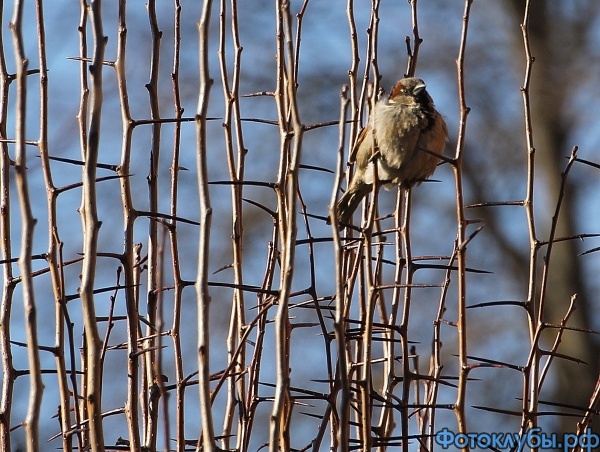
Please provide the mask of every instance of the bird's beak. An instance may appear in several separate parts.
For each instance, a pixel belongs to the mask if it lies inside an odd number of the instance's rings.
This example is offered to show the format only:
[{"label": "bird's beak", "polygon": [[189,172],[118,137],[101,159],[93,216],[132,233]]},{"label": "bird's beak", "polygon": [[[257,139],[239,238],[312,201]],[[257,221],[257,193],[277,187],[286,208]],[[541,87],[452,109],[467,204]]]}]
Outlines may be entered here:
[{"label": "bird's beak", "polygon": [[421,92],[425,90],[426,86],[425,84],[419,84],[414,87],[413,92],[415,95],[419,95]]}]

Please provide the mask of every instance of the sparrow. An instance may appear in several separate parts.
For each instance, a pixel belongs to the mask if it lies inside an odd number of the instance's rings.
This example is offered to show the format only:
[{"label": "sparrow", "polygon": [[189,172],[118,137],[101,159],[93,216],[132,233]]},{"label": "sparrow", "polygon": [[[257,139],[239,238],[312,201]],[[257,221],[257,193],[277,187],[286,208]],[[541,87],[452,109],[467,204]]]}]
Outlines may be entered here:
[{"label": "sparrow", "polygon": [[[346,191],[337,203],[336,211],[340,226],[346,225],[363,198],[371,191],[375,177],[374,164],[377,163],[377,186],[397,184],[403,188],[409,188],[420,183],[433,174],[440,160],[436,155],[441,155],[448,140],[447,126],[441,114],[436,110],[432,99],[426,90],[426,84],[420,79],[411,77],[399,80],[393,87],[389,95],[383,97],[376,102],[367,126],[362,129],[350,155],[349,162],[355,162],[355,171]],[[378,153],[373,156],[375,134]]]}]

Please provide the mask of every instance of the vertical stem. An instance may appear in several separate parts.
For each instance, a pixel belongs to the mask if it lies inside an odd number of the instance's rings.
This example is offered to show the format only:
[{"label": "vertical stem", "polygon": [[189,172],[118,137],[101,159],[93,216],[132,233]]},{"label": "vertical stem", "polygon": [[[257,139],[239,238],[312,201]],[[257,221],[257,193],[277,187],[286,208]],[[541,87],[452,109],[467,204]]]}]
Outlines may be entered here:
[{"label": "vertical stem", "polygon": [[[142,384],[143,398],[148,404],[147,410],[143,417],[144,423],[144,445],[152,450],[156,448],[156,439],[158,408],[153,401],[158,393],[155,381],[159,378],[156,371],[156,349],[155,328],[157,324],[157,301],[159,297],[160,283],[159,270],[159,254],[158,223],[150,218],[148,237],[148,253],[147,322],[145,336],[151,338],[143,342],[143,347],[147,349],[142,358],[143,365]],[[158,87],[160,55],[160,44],[162,33],[159,28],[156,12],[156,0],[149,0],[147,7],[152,40],[152,44],[150,64],[150,80],[146,86],[149,95],[150,111],[150,117],[153,122],[152,126],[149,171],[148,175],[149,203],[150,215],[158,212],[159,169],[161,129]]]},{"label": "vertical stem", "polygon": [[135,257],[134,224],[137,215],[133,205],[130,178],[131,146],[133,130],[133,124],[130,112],[126,76],[126,49],[127,39],[126,0],[119,0],[119,11],[117,49],[117,57],[114,65],[116,73],[121,110],[122,131],[121,148],[121,160],[117,170],[120,177],[121,198],[123,214],[124,240],[123,254],[121,260],[125,282],[125,302],[127,314],[127,349],[128,353],[127,370],[128,377],[127,386],[127,400],[125,406],[125,413],[128,429],[131,450],[139,450],[141,446],[139,430],[138,387],[139,366],[138,351],[138,333],[139,327],[138,300],[134,274]]},{"label": "vertical stem", "polygon": [[348,142],[350,147],[354,145],[360,126],[359,122],[356,120],[360,118],[359,105],[357,94],[357,79],[360,61],[357,31],[354,16],[354,0],[347,0],[347,14],[350,31],[350,39],[352,58],[351,66],[348,72],[349,80],[349,84],[351,119],[350,130]]},{"label": "vertical stem", "polygon": [[[363,329],[361,337],[362,348],[360,372],[358,393],[359,392],[360,417],[359,424],[359,437],[362,450],[367,451],[371,450],[372,438],[371,431],[372,407],[372,395],[373,391],[372,382],[372,369],[371,365],[372,355],[372,341],[373,317],[375,304],[377,300],[378,294],[373,275],[372,264],[372,219],[374,215],[368,215],[372,218],[367,221],[369,225],[364,232],[365,263],[366,283],[368,291],[365,305],[361,317],[361,324]],[[375,200],[373,200],[372,208],[375,204]],[[374,212],[374,208],[370,209]]]},{"label": "vertical stem", "polygon": [[[335,208],[344,171],[345,126],[349,101],[347,95],[348,89],[345,85],[341,93],[341,100],[339,130],[339,140],[336,179],[329,209],[329,216],[331,220],[334,245],[336,272],[336,298],[334,328],[334,332],[337,344],[338,359],[337,364],[337,374],[339,378],[339,400],[336,424],[336,416],[331,416],[332,428],[332,446],[344,452],[350,451],[349,441],[350,429],[350,402],[352,398],[350,390],[350,382],[348,376],[349,368],[346,335],[346,319],[344,289],[345,281],[343,277],[343,248],[340,238],[338,221]],[[337,395],[333,391],[332,396]]]},{"label": "vertical stem", "polygon": [[281,272],[279,303],[275,321],[276,355],[276,390],[270,424],[270,451],[275,452],[281,449],[290,451],[289,433],[292,404],[290,393],[290,369],[289,365],[291,328],[289,322],[289,299],[292,287],[297,229],[296,222],[296,208],[298,175],[302,145],[303,126],[300,121],[296,94],[297,82],[294,76],[295,61],[297,57],[293,51],[290,3],[284,0],[277,0],[277,81],[276,98],[280,131],[281,136],[278,199],[278,226],[282,243]]},{"label": "vertical stem", "polygon": [[422,428],[422,433],[428,437],[426,444],[421,446],[420,450],[428,451],[434,449],[435,435],[436,431],[435,427],[436,415],[437,411],[436,406],[438,398],[440,384],[439,383],[443,367],[442,360],[442,336],[441,327],[443,323],[443,317],[446,310],[446,302],[451,280],[452,264],[454,262],[457,249],[456,245],[452,256],[450,257],[441,291],[436,318],[433,323],[433,332],[432,355],[430,359],[430,366],[429,375],[433,377],[432,381],[426,383],[426,392],[424,402],[427,406],[427,410],[424,417],[428,422],[427,431],[424,424]]},{"label": "vertical stem", "polygon": [[[172,256],[174,291],[173,323],[171,329],[171,335],[173,343],[175,378],[176,390],[176,418],[175,422],[176,438],[176,451],[181,452],[185,451],[184,414],[184,396],[185,390],[180,329],[181,325],[181,307],[184,284],[181,275],[178,241],[176,231],[176,223],[174,219],[168,228],[170,239],[170,245]],[[174,0],[175,11],[174,24],[174,46],[173,67],[171,76],[173,88],[174,114],[177,120],[174,124],[174,132],[173,155],[171,167],[170,208],[170,214],[175,217],[178,211],[178,201],[180,161],[181,127],[180,120],[183,114],[183,109],[181,105],[179,82],[180,53],[181,45],[181,7],[180,0]],[[164,404],[167,405],[165,396]],[[166,438],[171,440],[170,435]]]},{"label": "vertical stem", "polygon": [[[219,57],[225,109],[223,124],[225,139],[226,154],[231,182],[232,218],[232,239],[234,284],[239,287],[243,284],[242,262],[243,252],[243,238],[242,207],[243,185],[239,183],[244,180],[245,157],[239,103],[239,88],[242,48],[240,44],[238,28],[237,1],[231,0],[231,13],[230,25],[234,48],[234,58],[231,84],[230,82],[226,54],[227,0],[220,0]],[[232,311],[227,339],[228,359],[230,363],[235,354],[235,370],[228,379],[227,403],[222,435],[222,449],[229,449],[235,407],[240,405],[236,394],[246,393],[244,378],[237,378],[246,368],[245,347],[242,346],[240,353],[235,353],[240,345],[246,325],[244,297],[242,289],[236,288],[233,295]],[[237,436],[237,448],[244,435],[242,431],[247,427],[240,412],[240,423]],[[234,147],[234,133],[237,148]]]},{"label": "vertical stem", "polygon": [[[6,141],[7,135],[7,122],[8,96],[10,80],[7,70],[2,33],[0,33],[0,138],[4,139],[0,143],[0,248],[3,260],[7,261],[2,267],[3,283],[0,310],[0,349],[2,364],[2,386],[0,396],[0,442],[7,450],[11,450],[11,416],[14,385],[16,375],[14,367],[10,341],[11,333],[10,328],[13,292],[16,284],[13,277],[13,267],[10,261],[12,253],[10,220],[11,216],[10,199],[10,167],[11,163],[8,146]],[[0,8],[0,21],[4,24],[3,8]]]},{"label": "vertical stem", "polygon": [[[410,386],[412,381],[410,368],[408,331],[410,308],[412,295],[413,269],[412,254],[410,238],[411,189],[403,189],[401,195],[403,195],[401,225],[399,219],[398,221],[404,254],[405,264],[407,268],[405,279],[404,299],[400,329],[400,336],[402,355],[403,380],[402,384],[401,429],[403,451],[407,452],[409,443],[408,439],[409,431],[408,427],[409,415],[408,407],[410,394]],[[402,261],[397,257],[396,265],[402,267]]]},{"label": "vertical stem", "polygon": [[198,271],[196,283],[196,289],[198,308],[198,356],[200,404],[202,424],[202,436],[203,450],[207,452],[215,450],[215,443],[214,430],[211,407],[209,346],[210,310],[210,294],[208,286],[209,252],[210,233],[212,214],[208,185],[207,150],[206,136],[207,128],[206,115],[208,106],[209,94],[213,81],[210,77],[208,56],[209,26],[212,4],[212,0],[204,0],[200,21],[198,25],[199,33],[200,89],[196,117],[196,133],[198,186],[200,203],[200,224],[198,262]]},{"label": "vertical stem", "polygon": [[48,153],[48,82],[46,58],[46,42],[42,0],[36,0],[37,25],[40,79],[40,129],[38,143],[47,196],[48,226],[48,247],[47,260],[51,277],[55,306],[55,358],[59,393],[60,397],[60,419],[62,432],[63,450],[68,451],[72,450],[72,444],[71,435],[65,434],[71,430],[71,414],[70,393],[67,380],[67,372],[65,360],[65,332],[64,328],[66,303],[65,296],[63,274],[60,268],[62,263],[61,254],[62,244],[59,237],[58,228],[57,205],[58,192],[53,182]]},{"label": "vertical stem", "polygon": [[257,304],[260,310],[254,322],[256,325],[256,337],[254,341],[254,353],[248,365],[248,391],[245,402],[246,416],[245,421],[247,424],[242,431],[242,436],[240,450],[248,450],[253,425],[256,418],[256,410],[258,406],[259,392],[259,380],[264,349],[263,348],[267,323],[267,314],[268,310],[273,304],[274,298],[265,294],[272,290],[275,277],[275,270],[279,260],[279,253],[273,244],[277,243],[278,229],[274,223],[272,239],[269,243],[268,249],[267,260],[261,290],[265,291],[259,294]]},{"label": "vertical stem", "polygon": [[91,16],[94,45],[92,64],[89,69],[91,82],[90,121],[84,157],[82,203],[80,209],[84,238],[84,252],[80,293],[84,322],[87,371],[85,377],[87,413],[89,421],[90,444],[93,451],[104,451],[101,404],[102,398],[102,370],[100,364],[101,343],[97,327],[94,303],[94,285],[97,256],[98,234],[101,223],[98,221],[96,195],[96,173],[99,149],[100,131],[103,95],[102,90],[102,73],[106,38],[103,34],[101,11],[101,0],[91,0]]},{"label": "vertical stem", "polygon": [[538,344],[538,336],[537,332],[540,327],[543,300],[540,296],[540,306],[536,306],[535,300],[537,288],[537,264],[540,245],[536,234],[534,211],[534,196],[535,154],[529,93],[531,74],[534,59],[532,55],[529,42],[528,27],[530,8],[530,0],[525,3],[524,17],[521,26],[526,62],[526,66],[523,86],[521,90],[523,99],[524,119],[525,123],[527,158],[527,182],[526,195],[523,204],[526,214],[529,236],[530,251],[529,256],[529,281],[526,305],[528,316],[528,322],[530,335],[531,355],[530,365],[525,369],[524,379],[523,410],[522,428],[534,428],[537,424],[536,419],[529,414],[538,412],[538,402],[539,388],[538,384],[540,361],[541,356]]},{"label": "vertical stem", "polygon": [[25,319],[30,384],[28,409],[24,423],[28,451],[39,451],[39,418],[43,393],[42,372],[39,355],[37,331],[37,313],[35,304],[31,261],[32,257],[33,236],[34,228],[36,222],[32,215],[27,174],[26,143],[26,119],[27,75],[28,61],[24,54],[22,22],[23,14],[23,1],[16,0],[12,20],[9,26],[12,34],[16,66],[17,95],[15,125],[15,150],[16,154],[15,171],[15,179],[21,214],[22,229],[21,234],[21,248],[18,262],[21,278]]},{"label": "vertical stem", "polygon": [[411,7],[411,17],[413,33],[413,46],[411,50],[410,46],[409,37],[406,37],[407,45],[409,48],[409,57],[407,63],[407,68],[406,72],[405,77],[414,77],[416,71],[416,67],[418,59],[419,51],[422,40],[419,35],[418,21],[417,8],[417,0],[408,0]]},{"label": "vertical stem", "polygon": [[457,398],[454,407],[459,433],[466,433],[467,429],[465,407],[467,378],[469,372],[467,352],[466,278],[466,232],[467,222],[465,218],[462,179],[462,162],[465,138],[467,116],[469,112],[466,102],[464,74],[464,65],[470,9],[473,0],[465,0],[465,7],[463,17],[463,25],[457,62],[458,84],[460,111],[459,130],[455,155],[452,167],[454,172],[455,179],[456,199],[457,231],[457,257],[458,269],[457,273],[458,289],[458,316],[457,325],[458,329],[459,375]]},{"label": "vertical stem", "polygon": [[[88,57],[87,32],[88,8],[87,0],[80,0],[80,20],[78,28],[79,36],[80,80],[80,100],[77,118],[81,155],[85,162],[88,147],[87,138],[88,107],[89,101],[88,72],[88,64],[86,61]],[[85,429],[79,428],[83,419],[87,419],[87,404],[86,400],[87,394],[86,374],[82,375],[81,392],[81,398],[77,398],[73,401],[76,405],[76,418],[78,430],[78,446],[81,448],[88,444],[89,430]],[[82,369],[87,369],[85,354],[85,344],[83,348],[80,352]],[[77,386],[75,380],[75,370],[73,367],[71,376],[74,394],[77,393]],[[72,335],[72,325],[70,329]]]}]

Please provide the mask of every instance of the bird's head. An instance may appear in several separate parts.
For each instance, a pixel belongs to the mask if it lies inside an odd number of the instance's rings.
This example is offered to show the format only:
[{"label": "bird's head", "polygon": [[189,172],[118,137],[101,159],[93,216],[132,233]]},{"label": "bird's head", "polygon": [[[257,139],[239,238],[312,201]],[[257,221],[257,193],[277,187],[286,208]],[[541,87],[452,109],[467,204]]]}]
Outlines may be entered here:
[{"label": "bird's head", "polygon": [[418,104],[429,103],[431,100],[427,92],[425,83],[420,78],[409,77],[411,78],[404,78],[398,81],[393,87],[390,93],[388,100],[389,103],[394,103],[406,105],[407,104]]}]

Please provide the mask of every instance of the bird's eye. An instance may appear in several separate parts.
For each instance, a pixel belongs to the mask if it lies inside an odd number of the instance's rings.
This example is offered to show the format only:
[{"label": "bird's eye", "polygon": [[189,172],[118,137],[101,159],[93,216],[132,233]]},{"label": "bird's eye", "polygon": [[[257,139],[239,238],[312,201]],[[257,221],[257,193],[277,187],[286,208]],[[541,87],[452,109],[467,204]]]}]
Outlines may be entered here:
[{"label": "bird's eye", "polygon": [[409,90],[406,88],[403,89],[403,94],[409,94]]}]

